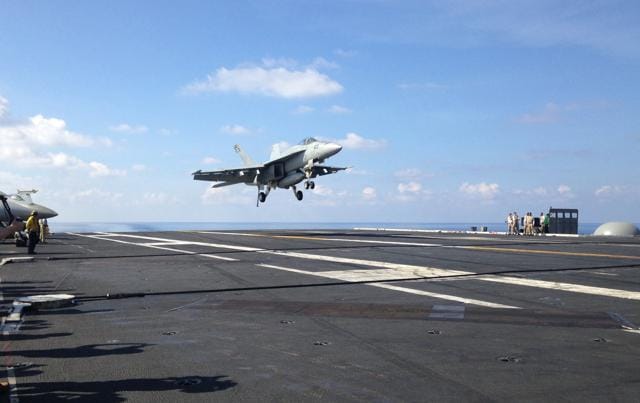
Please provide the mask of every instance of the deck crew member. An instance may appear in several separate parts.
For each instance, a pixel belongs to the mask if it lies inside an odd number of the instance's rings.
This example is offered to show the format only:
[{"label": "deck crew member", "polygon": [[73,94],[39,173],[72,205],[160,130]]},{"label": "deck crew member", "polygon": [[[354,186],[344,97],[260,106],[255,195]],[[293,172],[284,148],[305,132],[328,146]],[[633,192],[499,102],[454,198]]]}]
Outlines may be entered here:
[{"label": "deck crew member", "polygon": [[531,212],[528,212],[525,217],[525,235],[533,235],[533,217]]},{"label": "deck crew member", "polygon": [[34,210],[29,217],[26,223],[26,229],[28,233],[28,254],[35,254],[35,248],[37,241],[38,243],[39,233],[38,212]]},{"label": "deck crew member", "polygon": [[49,229],[47,219],[43,219],[39,221],[40,231],[39,233],[40,237],[40,242],[44,244],[45,242],[46,244],[46,239],[49,235]]},{"label": "deck crew member", "polygon": [[549,231],[550,217],[548,213],[544,215],[543,226],[543,233],[548,235]]}]

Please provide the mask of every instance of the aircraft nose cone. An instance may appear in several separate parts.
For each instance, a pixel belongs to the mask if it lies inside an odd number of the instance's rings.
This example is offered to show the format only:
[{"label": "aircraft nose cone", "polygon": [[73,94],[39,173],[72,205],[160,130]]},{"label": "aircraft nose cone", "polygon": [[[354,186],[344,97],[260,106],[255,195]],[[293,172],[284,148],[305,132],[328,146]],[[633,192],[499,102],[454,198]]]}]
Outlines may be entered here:
[{"label": "aircraft nose cone", "polygon": [[49,208],[40,205],[36,205],[34,209],[34,210],[38,211],[38,218],[41,219],[47,218],[52,218],[58,215],[59,214],[55,211]]},{"label": "aircraft nose cone", "polygon": [[328,144],[327,145],[328,151],[328,155],[330,156],[334,155],[342,150],[342,146],[336,143],[330,143]]}]

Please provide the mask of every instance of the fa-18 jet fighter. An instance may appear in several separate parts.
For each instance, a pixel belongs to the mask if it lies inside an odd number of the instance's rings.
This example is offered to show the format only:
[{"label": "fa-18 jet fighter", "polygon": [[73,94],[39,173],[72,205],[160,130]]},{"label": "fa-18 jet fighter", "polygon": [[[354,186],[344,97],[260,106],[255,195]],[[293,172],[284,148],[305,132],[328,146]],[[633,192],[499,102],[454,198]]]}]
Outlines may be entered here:
[{"label": "fa-18 jet fighter", "polygon": [[257,205],[261,202],[265,202],[270,190],[278,188],[292,188],[295,197],[299,200],[303,200],[303,192],[297,189],[296,185],[304,180],[306,190],[315,188],[314,178],[347,169],[346,167],[333,167],[322,165],[326,159],[338,153],[343,148],[338,144],[330,142],[319,141],[311,137],[283,151],[278,144],[273,146],[270,159],[262,164],[257,164],[236,144],[234,148],[245,164],[243,168],[226,169],[214,171],[203,171],[199,170],[193,173],[194,180],[221,182],[212,186],[216,188],[242,183],[258,187],[258,198]]}]

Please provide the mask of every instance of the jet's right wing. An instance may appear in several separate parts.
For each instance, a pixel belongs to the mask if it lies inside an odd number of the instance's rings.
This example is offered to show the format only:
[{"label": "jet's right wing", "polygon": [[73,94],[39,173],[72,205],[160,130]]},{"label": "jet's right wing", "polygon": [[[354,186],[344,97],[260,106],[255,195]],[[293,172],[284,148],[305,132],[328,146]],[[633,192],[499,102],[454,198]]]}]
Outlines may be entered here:
[{"label": "jet's right wing", "polygon": [[195,180],[218,182],[224,182],[219,184],[214,185],[214,187],[218,187],[241,183],[251,184],[256,182],[256,177],[260,174],[260,170],[265,167],[262,165],[257,165],[240,168],[232,169],[227,169],[212,171],[206,171],[198,170],[192,174]]}]

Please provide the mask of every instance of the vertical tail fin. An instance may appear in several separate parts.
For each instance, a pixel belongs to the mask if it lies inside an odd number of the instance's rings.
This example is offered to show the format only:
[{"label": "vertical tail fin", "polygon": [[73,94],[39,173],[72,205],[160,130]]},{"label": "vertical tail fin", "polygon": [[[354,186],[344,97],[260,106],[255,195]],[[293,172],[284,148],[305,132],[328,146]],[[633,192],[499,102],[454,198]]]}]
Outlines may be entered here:
[{"label": "vertical tail fin", "polygon": [[274,160],[279,158],[281,155],[281,150],[280,143],[275,143],[277,144],[273,144],[270,157],[270,160]]},{"label": "vertical tail fin", "polygon": [[247,155],[241,147],[237,144],[234,147],[234,149],[238,155],[239,155],[243,162],[245,166],[251,166],[255,165],[255,163],[252,158]]}]

